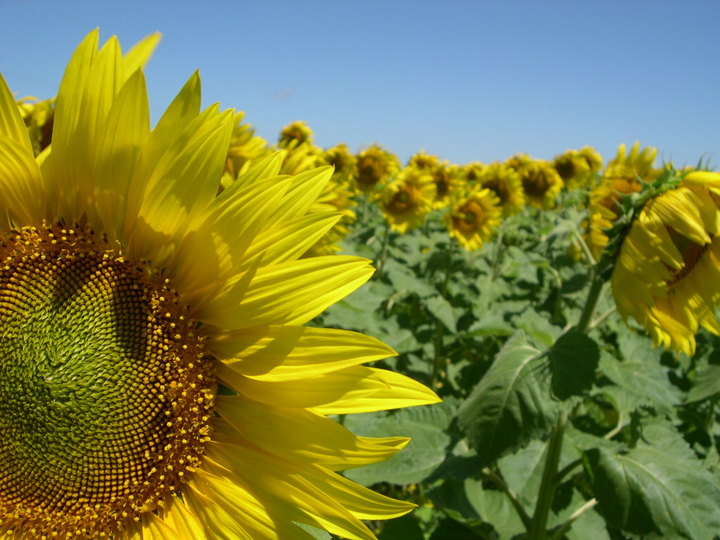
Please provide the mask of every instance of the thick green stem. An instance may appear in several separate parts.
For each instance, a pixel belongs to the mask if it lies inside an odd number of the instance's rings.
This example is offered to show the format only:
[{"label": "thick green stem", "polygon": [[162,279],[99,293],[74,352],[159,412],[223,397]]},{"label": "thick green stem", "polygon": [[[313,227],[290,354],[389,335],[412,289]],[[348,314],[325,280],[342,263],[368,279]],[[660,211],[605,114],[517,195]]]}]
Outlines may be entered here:
[{"label": "thick green stem", "polygon": [[389,241],[390,232],[390,228],[388,223],[386,221],[385,228],[382,243],[381,249],[378,257],[376,258],[377,262],[377,276],[381,275],[384,269],[384,264],[387,253],[387,249]]},{"label": "thick green stem", "polygon": [[595,310],[605,281],[599,272],[593,271],[592,274],[592,281],[586,302],[580,317],[580,319],[576,327],[576,331],[583,333],[587,332],[593,315]]},{"label": "thick green stem", "polygon": [[565,413],[562,413],[549,438],[546,457],[541,484],[535,509],[528,531],[528,540],[544,540],[546,536],[548,519],[557,483],[557,475],[567,417]]}]

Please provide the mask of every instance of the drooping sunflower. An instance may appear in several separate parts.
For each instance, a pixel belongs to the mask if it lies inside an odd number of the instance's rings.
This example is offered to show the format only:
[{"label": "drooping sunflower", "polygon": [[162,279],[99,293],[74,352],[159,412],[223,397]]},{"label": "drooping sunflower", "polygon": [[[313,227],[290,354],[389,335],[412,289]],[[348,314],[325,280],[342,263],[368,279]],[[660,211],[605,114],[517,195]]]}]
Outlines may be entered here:
[{"label": "drooping sunflower", "polygon": [[505,164],[516,171],[520,178],[525,196],[526,203],[544,209],[554,208],[558,196],[563,187],[563,181],[557,172],[548,161],[534,159],[522,153],[507,160]]},{"label": "drooping sunflower", "polygon": [[465,194],[456,196],[446,216],[447,224],[450,235],[458,240],[463,247],[469,251],[479,249],[485,241],[489,240],[502,219],[502,211],[499,198],[490,190],[486,188],[475,188]]},{"label": "drooping sunflower", "polygon": [[604,231],[610,228],[617,218],[617,205],[621,195],[639,192],[642,188],[642,182],[650,182],[659,176],[661,169],[653,168],[658,149],[647,147],[640,151],[638,142],[635,142],[628,155],[625,144],[621,144],[616,155],[608,164],[602,175],[598,184],[590,191],[588,208],[589,214],[585,239],[594,257],[598,259],[609,239]]},{"label": "drooping sunflower", "polygon": [[525,195],[520,177],[515,169],[510,167],[505,164],[496,162],[486,165],[479,174],[477,180],[478,186],[489,189],[495,194],[502,209],[502,214],[506,217],[520,212],[525,205]]},{"label": "drooping sunflower", "polygon": [[431,175],[426,171],[413,166],[407,166],[402,169],[395,179],[386,185],[378,195],[380,208],[391,229],[403,234],[409,230],[423,223],[427,215],[432,211],[435,194],[435,184]]},{"label": "drooping sunflower", "polygon": [[299,258],[339,218],[333,213],[307,214],[331,173],[329,167],[291,176],[278,176],[281,156],[274,154],[255,163],[217,196],[233,125],[232,111],[220,112],[216,105],[200,111],[200,79],[195,73],[151,130],[143,66],[159,38],[151,36],[123,55],[114,37],[99,50],[97,30],[83,41],[70,60],[57,96],[51,147],[36,161],[25,125],[4,79],[0,76],[0,252],[0,382],[0,538],[311,539],[305,524],[348,538],[374,539],[360,519],[385,519],[405,513],[413,507],[354,484],[335,472],[388,458],[406,444],[406,438],[359,438],[327,416],[436,402],[435,394],[406,377],[359,364],[393,354],[387,346],[360,333],[300,326],[367,280],[372,272],[367,260],[342,256]]},{"label": "drooping sunflower", "polygon": [[623,241],[612,277],[613,291],[618,309],[623,317],[632,316],[649,332],[657,344],[692,355],[695,350],[695,334],[700,326],[716,334],[720,334],[720,325],[714,312],[720,304],[720,173],[702,172],[697,171],[686,174],[678,186],[652,199],[645,204]]}]

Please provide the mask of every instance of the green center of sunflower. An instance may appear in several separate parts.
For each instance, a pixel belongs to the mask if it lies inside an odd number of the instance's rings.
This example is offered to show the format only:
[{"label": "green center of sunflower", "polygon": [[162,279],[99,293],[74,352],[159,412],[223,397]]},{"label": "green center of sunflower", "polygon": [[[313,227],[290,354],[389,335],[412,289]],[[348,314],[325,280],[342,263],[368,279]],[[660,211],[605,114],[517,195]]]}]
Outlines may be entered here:
[{"label": "green center of sunflower", "polygon": [[37,535],[92,538],[124,528],[143,513],[155,509],[182,484],[185,476],[199,465],[209,433],[213,402],[212,364],[173,289],[144,265],[132,263],[89,230],[54,227],[28,228],[1,239],[0,250],[0,523],[3,529]]}]

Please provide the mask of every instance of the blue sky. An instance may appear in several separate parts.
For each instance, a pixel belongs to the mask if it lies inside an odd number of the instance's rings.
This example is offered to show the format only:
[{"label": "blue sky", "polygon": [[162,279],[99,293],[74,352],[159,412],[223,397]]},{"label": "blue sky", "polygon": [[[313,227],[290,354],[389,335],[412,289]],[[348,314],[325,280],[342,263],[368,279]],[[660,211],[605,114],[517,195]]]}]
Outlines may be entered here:
[{"label": "blue sky", "polygon": [[702,157],[720,168],[720,2],[691,0],[617,1],[471,1],[449,0],[325,1],[187,2],[181,1],[145,2],[0,0],[0,70],[17,95],[54,96],[69,55],[88,31],[100,26],[102,40],[116,33],[125,49],[147,34],[159,30],[164,36],[146,71],[153,115],[156,120],[192,72],[200,69],[205,105],[218,101],[223,108],[242,109],[259,134],[274,143],[281,127],[294,120],[306,120],[315,133],[315,143],[324,147],[345,141],[353,151],[377,141],[405,160],[420,148],[455,163],[502,160],[519,151],[547,160],[566,149],[592,145],[608,160],[621,142],[657,146],[661,158],[679,165],[694,164]]}]

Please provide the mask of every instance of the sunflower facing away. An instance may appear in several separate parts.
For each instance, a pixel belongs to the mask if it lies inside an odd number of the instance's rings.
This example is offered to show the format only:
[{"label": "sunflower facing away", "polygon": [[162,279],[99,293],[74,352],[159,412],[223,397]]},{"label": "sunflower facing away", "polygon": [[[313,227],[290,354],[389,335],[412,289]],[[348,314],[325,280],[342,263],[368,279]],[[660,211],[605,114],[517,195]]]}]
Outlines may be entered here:
[{"label": "sunflower facing away", "polygon": [[612,285],[618,311],[626,318],[631,315],[650,333],[657,344],[692,355],[695,350],[695,335],[700,325],[716,334],[720,334],[720,325],[714,312],[720,304],[720,173],[702,172],[687,173],[678,186],[648,201],[635,220],[623,242],[612,278]]},{"label": "sunflower facing away", "polygon": [[3,262],[0,277],[0,538],[309,539],[305,524],[348,538],[373,539],[362,520],[389,519],[407,513],[413,505],[381,496],[340,476],[337,471],[387,459],[407,443],[407,438],[359,438],[327,416],[437,402],[436,396],[420,384],[398,374],[359,365],[394,353],[371,337],[345,331],[300,326],[366,281],[373,271],[365,259],[340,256],[300,258],[338,219],[337,213],[307,213],[333,171],[327,167],[292,176],[277,176],[281,157],[274,154],[253,164],[217,196],[233,125],[233,113],[212,106],[201,112],[199,77],[194,74],[151,131],[143,66],[159,38],[152,35],[123,56],[114,37],[99,50],[97,30],[83,41],[69,62],[57,98],[51,147],[36,160],[25,125],[10,91],[0,76],[0,249]]}]

